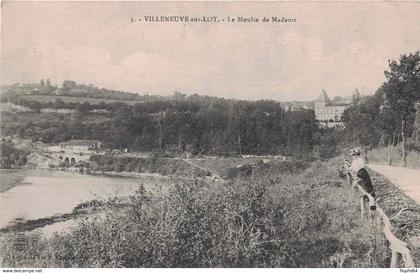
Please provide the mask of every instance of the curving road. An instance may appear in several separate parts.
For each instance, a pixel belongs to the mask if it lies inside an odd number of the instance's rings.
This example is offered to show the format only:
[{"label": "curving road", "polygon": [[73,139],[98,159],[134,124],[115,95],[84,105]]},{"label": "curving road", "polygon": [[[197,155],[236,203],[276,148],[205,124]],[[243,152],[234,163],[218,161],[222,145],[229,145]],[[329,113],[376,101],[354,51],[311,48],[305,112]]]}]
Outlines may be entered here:
[{"label": "curving road", "polygon": [[383,175],[388,178],[391,182],[399,188],[408,196],[414,200],[420,206],[420,169],[414,169],[399,167],[392,166],[382,165],[369,164],[368,167],[377,172]]}]

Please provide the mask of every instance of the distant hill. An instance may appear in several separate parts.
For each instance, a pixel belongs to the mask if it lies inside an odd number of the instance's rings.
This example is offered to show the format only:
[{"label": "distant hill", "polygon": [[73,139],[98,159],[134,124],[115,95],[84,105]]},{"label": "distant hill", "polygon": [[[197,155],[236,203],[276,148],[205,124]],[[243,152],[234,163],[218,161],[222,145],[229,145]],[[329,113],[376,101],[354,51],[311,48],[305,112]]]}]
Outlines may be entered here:
[{"label": "distant hill", "polygon": [[87,102],[92,105],[97,105],[103,103],[107,104],[110,103],[116,103],[118,102],[128,104],[132,104],[141,103],[141,101],[130,100],[108,99],[102,98],[80,97],[71,96],[53,95],[22,95],[18,97],[23,100],[40,102],[43,103],[48,103],[50,102],[54,103],[58,99],[64,102],[65,103],[83,103]]},{"label": "distant hill", "polygon": [[121,101],[141,101],[143,97],[138,94],[96,87],[91,84],[78,84],[74,81],[66,80],[63,82],[62,87],[56,85],[52,85],[48,79],[46,81],[42,80],[37,84],[32,83],[28,84],[18,84],[2,87],[2,97],[14,95],[21,96],[37,95],[50,96],[78,97],[116,100]]},{"label": "distant hill", "polygon": [[97,87],[91,84],[79,84],[74,81],[69,80],[65,80],[61,86],[56,85],[52,85],[48,78],[46,81],[42,80],[38,83],[17,84],[1,87],[1,102],[14,101],[19,97],[21,99],[42,102],[53,102],[57,99],[59,99],[66,103],[81,103],[88,102],[91,104],[123,102],[121,103],[133,104],[143,102],[183,100],[187,97],[179,92],[175,92],[174,95],[168,96],[149,95],[147,94],[142,95],[135,93],[120,91]]}]

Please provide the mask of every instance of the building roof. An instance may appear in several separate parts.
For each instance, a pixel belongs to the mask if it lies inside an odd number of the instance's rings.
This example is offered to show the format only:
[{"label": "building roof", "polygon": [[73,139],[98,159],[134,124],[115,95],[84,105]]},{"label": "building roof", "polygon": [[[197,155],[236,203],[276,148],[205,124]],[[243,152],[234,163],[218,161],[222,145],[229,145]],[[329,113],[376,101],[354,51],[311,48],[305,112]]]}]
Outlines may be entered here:
[{"label": "building roof", "polygon": [[98,143],[102,142],[98,140],[87,140],[75,139],[71,139],[71,140],[64,142],[61,143],[61,145],[76,146],[88,146],[93,145],[97,143]]},{"label": "building roof", "polygon": [[348,98],[341,98],[337,100],[331,100],[328,96],[325,90],[322,90],[321,94],[319,96],[316,101],[317,102],[323,102],[325,106],[349,106],[350,102],[350,99]]},{"label": "building roof", "polygon": [[325,90],[322,90],[321,94],[319,96],[316,101],[324,102],[326,104],[332,104],[332,102],[330,98],[328,96]]},{"label": "building roof", "polygon": [[351,103],[351,97],[334,97],[332,101],[335,104],[346,104],[346,105]]}]

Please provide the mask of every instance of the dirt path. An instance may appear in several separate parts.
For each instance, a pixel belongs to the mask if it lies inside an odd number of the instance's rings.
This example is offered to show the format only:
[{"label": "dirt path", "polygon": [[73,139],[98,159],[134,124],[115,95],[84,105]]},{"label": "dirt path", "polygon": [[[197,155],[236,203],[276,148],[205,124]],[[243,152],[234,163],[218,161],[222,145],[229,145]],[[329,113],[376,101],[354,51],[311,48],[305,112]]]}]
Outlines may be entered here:
[{"label": "dirt path", "polygon": [[420,169],[411,169],[407,168],[390,166],[382,165],[369,164],[368,167],[377,172],[385,176],[408,196],[414,200],[420,206]]}]

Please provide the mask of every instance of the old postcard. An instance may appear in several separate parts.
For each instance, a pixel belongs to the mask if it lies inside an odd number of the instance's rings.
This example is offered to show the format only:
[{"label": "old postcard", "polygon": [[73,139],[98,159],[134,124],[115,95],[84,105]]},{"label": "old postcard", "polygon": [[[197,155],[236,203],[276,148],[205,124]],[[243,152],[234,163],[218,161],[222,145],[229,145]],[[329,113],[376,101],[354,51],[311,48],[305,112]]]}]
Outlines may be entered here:
[{"label": "old postcard", "polygon": [[40,272],[55,268],[408,268],[397,272],[416,272],[420,256],[420,4],[416,2],[210,2],[34,1],[1,1],[1,92],[0,267],[9,272]]}]

